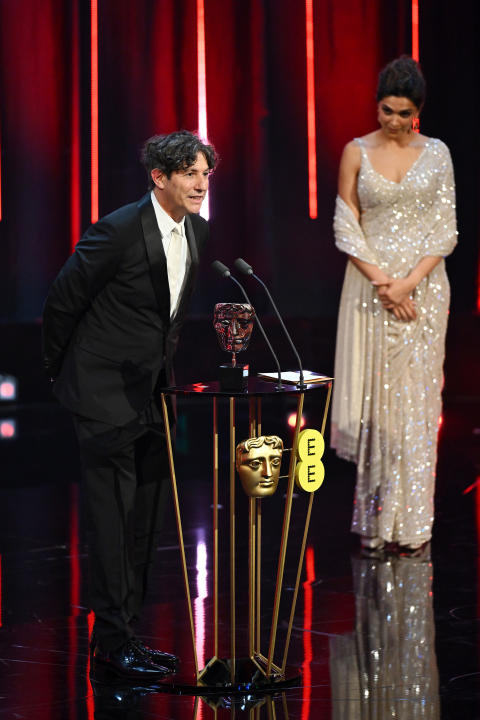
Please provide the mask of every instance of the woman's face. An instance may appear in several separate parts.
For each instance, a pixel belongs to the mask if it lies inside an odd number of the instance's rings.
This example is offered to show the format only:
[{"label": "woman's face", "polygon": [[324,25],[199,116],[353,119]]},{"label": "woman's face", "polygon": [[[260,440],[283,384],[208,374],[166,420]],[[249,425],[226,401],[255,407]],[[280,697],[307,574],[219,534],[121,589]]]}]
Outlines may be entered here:
[{"label": "woman's face", "polygon": [[419,116],[419,110],[411,100],[405,97],[387,96],[378,102],[378,121],[384,133],[391,137],[396,137],[403,134],[411,132],[412,126],[412,120]]}]

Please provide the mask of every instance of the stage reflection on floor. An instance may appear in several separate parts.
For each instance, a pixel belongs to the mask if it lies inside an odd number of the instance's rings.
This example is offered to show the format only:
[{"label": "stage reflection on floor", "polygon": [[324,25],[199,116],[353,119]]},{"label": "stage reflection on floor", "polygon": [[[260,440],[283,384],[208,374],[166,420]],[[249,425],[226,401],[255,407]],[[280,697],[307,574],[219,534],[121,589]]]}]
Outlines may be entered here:
[{"label": "stage reflection on floor", "polygon": [[[480,520],[480,421],[473,405],[447,404],[441,434],[436,520],[432,544],[415,557],[405,557],[393,551],[364,558],[349,530],[355,468],[326,453],[326,479],[315,500],[288,661],[301,672],[301,681],[285,692],[257,697],[247,694],[222,697],[214,694],[194,697],[165,691],[164,686],[138,686],[103,677],[91,678],[88,649],[92,618],[87,606],[86,555],[82,517],[82,501],[75,442],[67,415],[54,404],[2,408],[0,421],[11,428],[0,444],[0,719],[57,720],[129,719],[288,718],[292,720],[453,719],[480,718],[480,569],[478,547]],[[199,663],[202,667],[211,656],[212,582],[209,402],[200,398],[197,403],[181,403],[177,448],[178,469]],[[147,644],[177,653],[182,659],[182,677],[194,673],[175,527],[169,509],[165,514],[164,543],[158,549],[154,581],[138,633]],[[263,528],[268,545],[262,559],[263,590],[262,631],[268,634],[276,569],[276,544],[282,517],[268,521]],[[228,587],[225,574],[220,599],[220,648],[228,649]],[[237,610],[241,636],[245,632],[248,602],[245,592],[238,592]],[[241,514],[238,521],[240,554],[248,555]],[[226,572],[228,543],[221,545],[220,574]],[[314,406],[306,408],[308,426],[319,426]],[[301,538],[302,524],[294,521],[291,532],[292,545]],[[293,592],[294,578],[287,575],[286,603]],[[271,409],[273,424],[279,421],[279,408]],[[280,409],[286,418],[291,409],[287,403]],[[281,612],[280,636],[287,624]],[[270,421],[267,408],[263,427]]]}]

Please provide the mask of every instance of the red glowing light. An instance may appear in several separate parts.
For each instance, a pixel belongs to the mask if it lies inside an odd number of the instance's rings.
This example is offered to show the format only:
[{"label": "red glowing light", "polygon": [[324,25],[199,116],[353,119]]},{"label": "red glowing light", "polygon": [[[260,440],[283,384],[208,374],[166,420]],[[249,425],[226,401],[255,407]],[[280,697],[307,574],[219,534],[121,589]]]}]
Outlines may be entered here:
[{"label": "red glowing light", "polygon": [[0,423],[0,437],[8,439],[14,437],[16,432],[15,425],[12,421],[4,421]]},{"label": "red glowing light", "polygon": [[306,570],[307,580],[303,583],[304,593],[304,628],[303,636],[304,662],[302,663],[303,685],[302,720],[307,720],[310,716],[311,688],[311,664],[313,657],[312,637],[311,632],[312,628],[313,608],[313,594],[312,585],[315,580],[315,559],[313,547],[309,546],[306,551]]},{"label": "red glowing light", "polygon": [[480,476],[478,476],[474,483],[473,483],[463,490],[462,494],[465,495],[471,492],[475,489],[480,485]]},{"label": "red glowing light", "polygon": [[200,393],[204,391],[207,387],[208,386],[201,383],[193,383],[192,387],[194,392],[198,392]]},{"label": "red glowing light", "polygon": [[419,0],[412,0],[411,12],[412,34],[412,58],[418,62],[419,60]]},{"label": "red glowing light", "polygon": [[[197,74],[198,96],[198,133],[203,142],[208,142],[207,113],[206,71],[206,54],[205,31],[205,15],[204,0],[197,0]],[[209,200],[207,192],[200,214],[206,219],[209,219]]]},{"label": "red glowing light", "polygon": [[98,0],[91,0],[91,222],[97,222],[99,215],[99,152],[98,129]]},{"label": "red glowing light", "polygon": [[15,398],[15,385],[9,381],[5,381],[0,384],[0,397],[2,400],[11,399]]},{"label": "red glowing light", "polygon": [[[88,720],[94,720],[95,711],[94,702],[94,694],[90,682],[90,668],[91,670],[90,652],[87,653],[87,668],[86,672],[87,684],[87,695],[86,699],[87,715]],[[90,611],[87,616],[88,640],[88,649],[90,646],[95,619],[94,611]]]},{"label": "red glowing light", "polygon": [[443,415],[440,415],[438,419],[438,428],[440,429],[442,427],[443,423],[444,420]]},{"label": "red glowing light", "polygon": [[315,107],[315,87],[314,64],[314,35],[313,12],[313,0],[305,0],[306,16],[306,60],[307,82],[307,127],[308,149],[308,175],[309,197],[309,216],[313,219],[317,218],[317,173],[316,150],[316,130]]},{"label": "red glowing light", "polygon": [[79,238],[81,222],[80,171],[80,77],[79,54],[79,27],[78,4],[74,3],[72,8],[73,18],[72,43],[71,56],[72,60],[71,105],[71,116],[70,120],[71,132],[70,188],[70,244],[72,253]]},{"label": "red glowing light", "polygon": [[[290,427],[295,428],[297,420],[297,414],[295,413],[291,413],[288,418],[287,422]],[[302,417],[300,423],[300,428],[303,428],[305,425],[305,418],[302,414]]]}]

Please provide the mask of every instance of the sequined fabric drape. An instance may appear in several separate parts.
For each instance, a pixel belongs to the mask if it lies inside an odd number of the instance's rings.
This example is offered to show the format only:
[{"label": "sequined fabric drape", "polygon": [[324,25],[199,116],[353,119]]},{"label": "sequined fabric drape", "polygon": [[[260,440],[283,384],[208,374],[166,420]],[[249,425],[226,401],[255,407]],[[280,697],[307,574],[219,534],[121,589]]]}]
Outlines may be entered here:
[{"label": "sequined fabric drape", "polygon": [[355,629],[350,633],[329,638],[332,693],[332,720],[387,720],[440,720],[439,678],[435,650],[435,634],[432,601],[432,565],[428,558],[392,557],[384,559],[353,557],[353,577],[355,600]]},{"label": "sequined fabric drape", "polygon": [[[350,261],[347,265],[339,312],[335,367],[335,386],[332,411],[332,445],[340,456],[357,464],[357,480],[352,530],[364,536],[376,536],[405,544],[427,542],[431,537],[438,423],[441,410],[442,369],[450,292],[443,259],[415,290],[417,320],[409,322],[397,321],[392,313],[383,309],[374,288],[367,279]],[[440,140],[430,138],[421,154],[400,183],[390,181],[374,170],[362,141],[357,139],[363,156],[357,184],[362,216],[358,222],[345,202],[337,197],[334,227],[337,248],[348,254],[378,266],[392,277],[405,277],[423,256],[447,256],[456,245],[455,192],[452,166],[448,149]]]}]

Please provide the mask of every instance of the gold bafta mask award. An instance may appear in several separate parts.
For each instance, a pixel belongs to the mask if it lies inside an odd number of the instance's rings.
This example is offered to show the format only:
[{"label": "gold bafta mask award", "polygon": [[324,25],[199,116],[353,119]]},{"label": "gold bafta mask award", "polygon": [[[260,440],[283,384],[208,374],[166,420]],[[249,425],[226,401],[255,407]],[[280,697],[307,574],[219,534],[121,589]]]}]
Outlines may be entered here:
[{"label": "gold bafta mask award", "polygon": [[239,443],[236,448],[236,466],[244,491],[248,496],[261,498],[273,495],[278,485],[283,449],[283,441],[279,436],[263,436],[250,438]]}]

